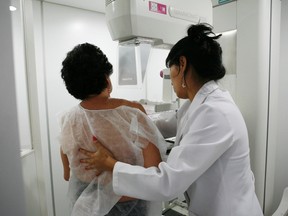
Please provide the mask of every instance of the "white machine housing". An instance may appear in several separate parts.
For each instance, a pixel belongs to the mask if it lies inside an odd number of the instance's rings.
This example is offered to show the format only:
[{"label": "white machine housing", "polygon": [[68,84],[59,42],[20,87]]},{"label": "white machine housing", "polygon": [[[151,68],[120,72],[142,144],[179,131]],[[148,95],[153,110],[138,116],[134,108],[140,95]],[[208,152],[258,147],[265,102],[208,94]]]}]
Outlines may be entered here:
[{"label": "white machine housing", "polygon": [[212,24],[212,5],[211,0],[152,0],[154,1],[146,0],[106,0],[106,21],[111,36],[114,41],[118,41],[122,45],[136,45],[140,43],[148,43],[155,47],[170,49],[177,41],[187,35],[186,31],[189,25],[201,22]]}]

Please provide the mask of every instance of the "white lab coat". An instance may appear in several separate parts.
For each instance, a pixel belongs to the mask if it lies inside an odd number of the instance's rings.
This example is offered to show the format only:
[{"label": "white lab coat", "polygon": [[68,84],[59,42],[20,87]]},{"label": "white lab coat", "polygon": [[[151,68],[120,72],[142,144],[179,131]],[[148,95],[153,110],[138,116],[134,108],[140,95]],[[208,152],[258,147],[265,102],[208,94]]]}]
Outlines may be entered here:
[{"label": "white lab coat", "polygon": [[117,162],[113,171],[113,188],[116,194],[124,195],[149,200],[157,200],[168,201],[184,193],[189,206],[189,215],[208,216],[259,216],[263,214],[254,190],[254,177],[250,167],[249,146],[247,131],[245,123],[241,114],[230,95],[227,91],[220,89],[216,82],[210,81],[203,86],[198,92],[192,102],[188,101],[180,108],[177,114],[177,132],[175,146],[171,151],[166,162],[161,162],[158,168],[154,167],[146,169],[139,166],[133,166],[121,162]]}]

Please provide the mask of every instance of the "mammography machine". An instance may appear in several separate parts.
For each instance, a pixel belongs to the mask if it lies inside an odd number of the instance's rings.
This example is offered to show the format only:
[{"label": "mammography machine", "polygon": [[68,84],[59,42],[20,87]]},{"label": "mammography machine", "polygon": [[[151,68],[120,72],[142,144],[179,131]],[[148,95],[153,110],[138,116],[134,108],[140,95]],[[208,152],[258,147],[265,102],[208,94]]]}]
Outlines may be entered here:
[{"label": "mammography machine", "polygon": [[148,43],[155,47],[164,48],[169,48],[185,35],[188,25],[204,22],[212,24],[212,5],[211,0],[155,0],[151,1],[147,0],[138,1],[132,0],[106,0],[106,22],[111,36],[114,41],[119,41],[120,45],[127,44],[131,44]]},{"label": "mammography machine", "polygon": [[[163,0],[155,1],[143,0],[139,1],[129,0],[106,0],[105,16],[107,25],[112,39],[119,42],[119,50],[126,46],[136,46],[140,44],[150,44],[153,48],[169,49],[181,38],[186,35],[187,28],[192,24],[203,22],[212,24],[212,5],[211,0],[179,0],[175,1],[171,0]],[[175,96],[171,87],[171,81],[167,76],[170,72],[164,69],[160,72],[163,73],[163,89],[162,87],[163,94],[162,103],[152,103],[155,107],[155,112],[165,111],[171,109],[180,104],[175,101]],[[128,77],[123,78],[134,80],[137,75],[133,74]],[[123,58],[128,58],[131,63],[128,65],[133,65],[131,58],[126,55]],[[119,72],[120,80],[124,83],[121,79],[122,75],[122,68]],[[128,73],[129,69],[124,67],[124,74]],[[122,61],[119,65],[120,68],[126,63]],[[144,104],[150,104],[150,101],[145,101]],[[133,68],[134,73],[137,71]],[[122,57],[118,60],[121,61]]]}]

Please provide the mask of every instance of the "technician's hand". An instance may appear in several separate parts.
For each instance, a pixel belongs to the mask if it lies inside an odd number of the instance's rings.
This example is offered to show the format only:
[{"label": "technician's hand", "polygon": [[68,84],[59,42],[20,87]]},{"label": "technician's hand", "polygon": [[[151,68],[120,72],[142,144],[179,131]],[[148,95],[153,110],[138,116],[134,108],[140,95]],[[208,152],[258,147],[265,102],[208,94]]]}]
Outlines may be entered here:
[{"label": "technician's hand", "polygon": [[96,152],[91,152],[81,148],[78,150],[82,153],[88,157],[84,159],[79,160],[81,161],[79,162],[88,165],[84,168],[88,170],[94,169],[97,169],[98,173],[100,173],[104,171],[113,171],[114,166],[117,161],[114,158],[113,154],[107,149],[97,140],[94,139],[93,142],[96,146],[97,150]]}]

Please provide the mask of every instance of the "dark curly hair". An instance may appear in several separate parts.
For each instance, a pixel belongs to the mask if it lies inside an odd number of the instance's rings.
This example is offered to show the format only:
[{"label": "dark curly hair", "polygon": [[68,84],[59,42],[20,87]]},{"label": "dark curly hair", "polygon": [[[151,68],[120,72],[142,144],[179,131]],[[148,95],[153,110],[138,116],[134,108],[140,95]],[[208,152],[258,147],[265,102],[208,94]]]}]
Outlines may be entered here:
[{"label": "dark curly hair", "polygon": [[[191,25],[187,31],[188,36],[185,37],[176,43],[172,48],[166,59],[166,65],[169,69],[173,65],[179,66],[180,64],[179,60],[180,56],[185,56],[187,60],[187,65],[192,65],[198,77],[203,81],[218,80],[224,77],[226,71],[223,65],[222,60],[222,49],[216,39],[221,38],[221,34],[216,36],[212,31],[212,26],[208,24],[204,23],[200,24]],[[187,71],[187,67],[184,73],[186,75]]]},{"label": "dark curly hair", "polygon": [[98,47],[88,43],[76,45],[70,52],[68,52],[66,57],[62,63],[61,76],[64,82],[69,93],[76,98],[82,100],[86,99],[90,96],[99,94],[106,88],[108,84],[107,79],[113,72],[113,68],[111,64],[108,60],[105,54]]}]

